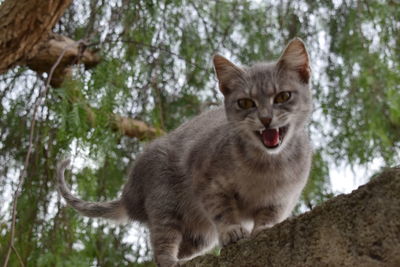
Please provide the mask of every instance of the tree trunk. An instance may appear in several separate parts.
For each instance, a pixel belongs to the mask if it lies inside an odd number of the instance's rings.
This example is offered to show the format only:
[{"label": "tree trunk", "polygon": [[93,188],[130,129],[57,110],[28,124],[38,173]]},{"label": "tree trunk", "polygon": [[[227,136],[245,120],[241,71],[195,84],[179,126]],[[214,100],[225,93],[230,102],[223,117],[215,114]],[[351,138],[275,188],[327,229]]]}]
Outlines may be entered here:
[{"label": "tree trunk", "polygon": [[[66,78],[71,78],[72,71],[71,66],[78,63],[84,64],[87,69],[95,66],[100,62],[100,58],[95,51],[86,48],[86,44],[81,41],[75,41],[67,37],[52,33],[51,30],[57,22],[67,7],[71,4],[73,0],[51,0],[47,1],[39,0],[5,0],[0,7],[0,74],[17,65],[26,65],[31,69],[39,73],[51,73],[50,84],[53,87],[60,87]],[[110,114],[111,128],[127,136],[142,139],[152,139],[165,133],[162,130],[151,127],[141,121],[120,116],[115,114]],[[88,111],[90,122],[95,126],[95,117],[93,112],[88,106]]]},{"label": "tree trunk", "polygon": [[375,177],[367,184],[347,195],[340,195],[307,213],[287,220],[261,233],[253,239],[244,240],[222,249],[220,256],[208,255],[196,258],[183,266],[319,266],[400,266],[400,167],[387,170]]},{"label": "tree trunk", "polygon": [[38,45],[43,41],[47,39],[50,31],[57,22],[67,7],[71,4],[72,0],[9,0],[5,0],[0,7],[0,74],[3,73],[14,66],[25,62],[35,56],[38,50]]}]

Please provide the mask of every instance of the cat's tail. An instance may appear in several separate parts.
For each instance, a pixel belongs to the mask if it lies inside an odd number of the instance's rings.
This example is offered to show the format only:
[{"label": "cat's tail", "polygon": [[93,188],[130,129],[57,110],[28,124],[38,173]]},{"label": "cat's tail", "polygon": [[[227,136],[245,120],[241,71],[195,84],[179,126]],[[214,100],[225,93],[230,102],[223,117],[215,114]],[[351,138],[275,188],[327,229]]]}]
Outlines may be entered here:
[{"label": "cat's tail", "polygon": [[82,200],[74,196],[69,189],[65,182],[64,175],[65,169],[70,165],[70,159],[67,159],[60,162],[57,167],[57,173],[58,187],[59,191],[66,201],[70,205],[80,213],[85,216],[92,217],[100,217],[113,220],[117,222],[125,222],[128,218],[127,212],[120,199],[106,202],[90,202]]}]

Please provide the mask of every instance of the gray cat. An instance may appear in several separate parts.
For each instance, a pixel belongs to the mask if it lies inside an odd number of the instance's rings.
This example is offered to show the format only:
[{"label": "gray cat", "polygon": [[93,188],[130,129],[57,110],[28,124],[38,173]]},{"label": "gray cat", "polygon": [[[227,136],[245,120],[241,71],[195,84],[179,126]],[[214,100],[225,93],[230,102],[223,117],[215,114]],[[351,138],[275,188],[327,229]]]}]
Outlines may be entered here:
[{"label": "gray cat", "polygon": [[72,195],[64,181],[64,170],[70,164],[68,160],[60,163],[58,169],[59,190],[68,203],[85,216],[120,220],[125,218],[145,223],[149,229],[156,262],[160,266],[178,266],[179,260],[190,258],[213,247],[218,241],[223,246],[258,233],[262,230],[282,221],[289,216],[296,203],[309,175],[312,151],[306,127],[312,108],[311,98],[309,56],[301,39],[295,39],[290,42],[277,62],[256,64],[251,67],[238,67],[220,55],[215,55],[213,59],[220,90],[224,96],[224,106],[201,114],[167,135],[152,142],[137,160],[119,200],[101,203],[92,203],[81,200]]}]

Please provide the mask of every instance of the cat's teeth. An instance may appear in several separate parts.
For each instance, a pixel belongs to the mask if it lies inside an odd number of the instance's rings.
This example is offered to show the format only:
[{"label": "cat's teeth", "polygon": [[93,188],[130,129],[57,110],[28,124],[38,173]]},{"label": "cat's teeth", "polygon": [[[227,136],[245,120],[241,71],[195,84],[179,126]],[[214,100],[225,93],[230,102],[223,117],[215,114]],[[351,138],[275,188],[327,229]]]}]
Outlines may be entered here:
[{"label": "cat's teeth", "polygon": [[264,130],[264,129],[260,129],[259,132],[261,136],[263,132]]}]

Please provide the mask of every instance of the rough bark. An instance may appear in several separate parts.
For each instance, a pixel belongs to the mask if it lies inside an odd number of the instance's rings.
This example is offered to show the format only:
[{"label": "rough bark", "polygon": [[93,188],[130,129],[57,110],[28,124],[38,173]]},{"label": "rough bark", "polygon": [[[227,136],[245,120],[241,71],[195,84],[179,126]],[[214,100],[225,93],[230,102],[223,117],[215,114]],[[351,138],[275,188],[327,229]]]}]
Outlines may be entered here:
[{"label": "rough bark", "polygon": [[222,249],[220,256],[207,255],[194,259],[183,266],[311,266],[400,266],[400,168],[393,168],[385,171],[375,177],[367,184],[347,195],[341,195],[327,202],[311,211],[297,217],[289,219],[261,233],[253,239],[244,240]]},{"label": "rough bark", "polygon": [[[52,33],[51,30],[57,22],[67,7],[71,4],[72,0],[53,0],[49,1],[35,0],[5,0],[0,7],[0,74],[17,65],[26,65],[31,69],[39,73],[51,73],[50,85],[53,87],[59,87],[66,78],[71,78],[72,65],[79,63],[83,63],[87,69],[95,66],[100,62],[100,58],[94,50],[87,49],[85,43],[81,41],[75,41],[67,37]],[[113,130],[118,131],[127,136],[142,139],[151,139],[163,134],[163,131],[147,125],[141,121],[112,114],[110,117],[110,124]],[[88,113],[89,121],[94,128],[95,126],[95,115],[89,106],[87,109]]]},{"label": "rough bark", "polygon": [[[51,76],[50,85],[55,88],[60,87],[63,81],[67,78],[71,78],[72,72],[72,66],[75,64],[80,63],[84,64],[85,68],[88,69],[94,67],[100,62],[100,58],[94,50],[87,49],[85,43],[81,41],[75,41],[65,36],[52,33],[47,39],[40,43],[37,53],[33,57],[26,61],[27,66],[31,69],[39,73],[50,73],[51,69],[55,66],[55,68]],[[58,65],[55,65],[56,61]]]},{"label": "rough bark", "polygon": [[6,71],[14,66],[25,62],[36,55],[40,43],[48,38],[48,35],[53,26],[56,24],[66,8],[71,4],[72,0],[53,0],[49,1],[37,0],[5,0],[0,7],[0,74]]}]

